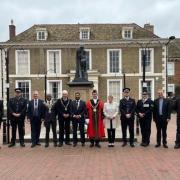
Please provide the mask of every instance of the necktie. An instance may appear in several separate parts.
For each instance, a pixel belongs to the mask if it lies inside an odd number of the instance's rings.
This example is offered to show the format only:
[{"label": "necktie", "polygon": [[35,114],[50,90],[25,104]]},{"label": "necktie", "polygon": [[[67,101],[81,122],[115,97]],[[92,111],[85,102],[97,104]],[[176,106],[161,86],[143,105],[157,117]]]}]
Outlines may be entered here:
[{"label": "necktie", "polygon": [[78,110],[79,103],[78,99],[77,101],[76,99],[76,106]]}]

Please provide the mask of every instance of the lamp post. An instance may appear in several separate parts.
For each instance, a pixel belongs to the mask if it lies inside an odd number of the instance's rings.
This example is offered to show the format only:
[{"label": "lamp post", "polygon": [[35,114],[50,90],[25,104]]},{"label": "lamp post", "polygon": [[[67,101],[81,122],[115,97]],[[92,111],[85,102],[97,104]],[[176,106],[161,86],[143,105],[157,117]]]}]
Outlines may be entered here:
[{"label": "lamp post", "polygon": [[166,72],[166,95],[167,97],[168,89],[168,65],[169,51],[169,46],[170,42],[174,40],[175,38],[175,36],[170,36],[168,39],[167,43],[165,43],[166,51],[166,64],[165,62],[166,69],[165,74]]},{"label": "lamp post", "polygon": [[[7,102],[6,110],[7,114],[6,112],[6,117],[7,118],[3,117],[3,144],[11,142],[10,141],[10,135],[9,130],[10,126],[9,115],[9,110],[8,106],[9,100],[9,50],[8,46],[7,48],[3,46],[0,47],[1,51],[1,54],[3,50],[5,55],[5,59],[6,75],[6,104]],[[4,88],[4,82],[2,82],[2,88]],[[4,76],[3,72],[1,75],[4,77]],[[3,63],[3,58],[2,60],[2,62],[1,67]],[[4,95],[4,91],[2,95],[3,97]],[[4,80],[2,77],[2,81]],[[2,53],[1,56],[2,58]],[[2,69],[3,71],[3,68]]]}]

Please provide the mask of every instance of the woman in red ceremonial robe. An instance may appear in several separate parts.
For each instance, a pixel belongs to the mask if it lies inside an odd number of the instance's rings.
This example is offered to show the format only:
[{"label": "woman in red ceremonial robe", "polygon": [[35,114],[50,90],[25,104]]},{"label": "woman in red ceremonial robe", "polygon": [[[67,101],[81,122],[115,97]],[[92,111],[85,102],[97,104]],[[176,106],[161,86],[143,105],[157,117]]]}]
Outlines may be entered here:
[{"label": "woman in red ceremonial robe", "polygon": [[103,107],[104,105],[102,101],[98,99],[97,91],[95,90],[93,90],[92,95],[92,99],[89,100],[86,105],[87,109],[87,114],[89,121],[88,125],[87,134],[90,139],[90,147],[93,147],[94,145],[99,148],[101,147],[99,143],[101,138],[105,136],[103,120],[104,117],[103,112]]}]

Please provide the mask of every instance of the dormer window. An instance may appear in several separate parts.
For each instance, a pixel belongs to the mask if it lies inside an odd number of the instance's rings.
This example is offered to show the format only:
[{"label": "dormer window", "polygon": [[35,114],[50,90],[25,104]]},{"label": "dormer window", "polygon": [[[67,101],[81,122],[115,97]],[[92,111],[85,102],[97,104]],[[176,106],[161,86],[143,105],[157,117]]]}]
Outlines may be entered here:
[{"label": "dormer window", "polygon": [[126,27],[122,29],[122,38],[125,39],[132,39],[133,37],[133,28],[131,27]]},{"label": "dormer window", "polygon": [[46,28],[40,28],[36,30],[37,40],[46,40],[47,38],[48,33],[47,32]]},{"label": "dormer window", "polygon": [[80,39],[83,40],[89,40],[90,38],[90,28],[80,28]]}]

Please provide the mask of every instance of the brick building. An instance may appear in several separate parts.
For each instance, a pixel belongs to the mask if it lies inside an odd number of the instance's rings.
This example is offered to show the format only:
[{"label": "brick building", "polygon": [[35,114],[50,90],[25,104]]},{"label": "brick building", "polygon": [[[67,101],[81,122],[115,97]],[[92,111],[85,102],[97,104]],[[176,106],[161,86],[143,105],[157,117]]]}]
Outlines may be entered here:
[{"label": "brick building", "polygon": [[177,39],[171,43],[169,48],[168,63],[168,92],[171,92],[177,94],[175,95],[180,95],[180,39]]},{"label": "brick building", "polygon": [[[82,44],[85,48],[87,57],[88,75],[89,80],[94,82],[94,86],[98,91],[101,98],[105,100],[109,94],[113,94],[117,102],[122,96],[122,89],[124,85],[124,76],[125,80],[126,86],[132,88],[131,95],[136,99],[140,98],[142,90],[142,55],[144,50],[146,50],[147,56],[145,64],[146,64],[146,74],[147,88],[152,98],[155,98],[157,89],[162,88],[166,91],[166,65],[166,49],[165,44],[168,39],[163,39],[154,34],[154,27],[149,24],[145,24],[143,28],[136,24],[132,23],[133,24],[67,24],[51,25],[47,24],[39,25],[35,25],[23,32],[17,35],[14,33],[15,29],[13,24],[10,25],[10,40],[1,44],[9,47],[10,90],[10,96],[14,95],[12,90],[16,87],[21,87],[24,91],[23,96],[31,100],[31,92],[36,89],[40,92],[42,98],[44,97],[45,75],[47,75],[47,92],[52,93],[55,99],[61,96],[62,89],[69,89],[67,83],[73,79],[75,73],[76,51]],[[3,55],[0,57],[3,59]]]}]

